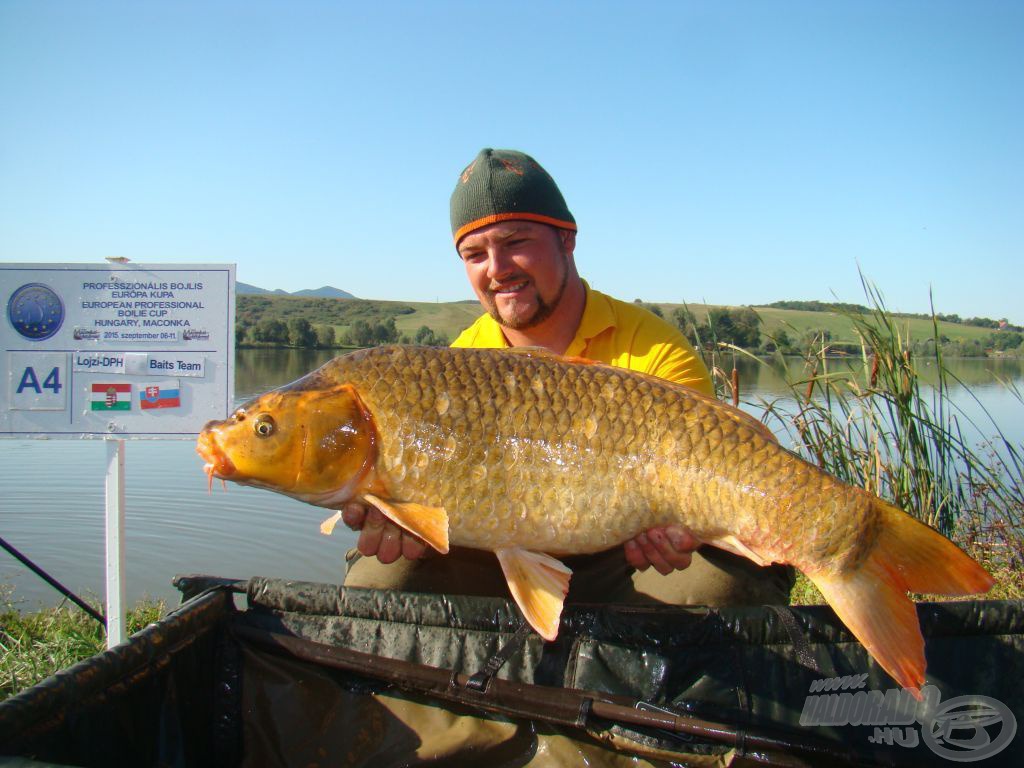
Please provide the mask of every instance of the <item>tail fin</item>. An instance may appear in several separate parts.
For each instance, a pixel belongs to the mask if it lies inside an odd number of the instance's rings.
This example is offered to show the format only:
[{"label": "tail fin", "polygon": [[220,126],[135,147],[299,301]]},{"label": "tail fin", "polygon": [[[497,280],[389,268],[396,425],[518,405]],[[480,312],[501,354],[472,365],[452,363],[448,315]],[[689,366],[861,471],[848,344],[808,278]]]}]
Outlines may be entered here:
[{"label": "tail fin", "polygon": [[906,592],[960,595],[986,592],[994,581],[986,571],[948,539],[897,508],[879,499],[873,499],[873,505],[880,518],[880,533],[872,551],[854,572],[821,572],[809,575],[838,615],[876,661],[904,688],[918,689],[925,683],[924,645],[914,603],[907,597]]}]

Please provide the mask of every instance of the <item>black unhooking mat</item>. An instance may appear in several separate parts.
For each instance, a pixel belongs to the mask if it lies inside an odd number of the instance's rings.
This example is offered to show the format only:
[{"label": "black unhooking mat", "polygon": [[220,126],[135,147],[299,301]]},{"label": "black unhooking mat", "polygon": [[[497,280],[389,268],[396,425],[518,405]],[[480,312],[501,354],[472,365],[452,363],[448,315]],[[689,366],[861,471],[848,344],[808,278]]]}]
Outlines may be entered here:
[{"label": "black unhooking mat", "polygon": [[[974,601],[919,604],[918,613],[926,639],[928,678],[921,704],[891,682],[827,607],[679,608],[568,606],[557,642],[546,643],[527,629],[514,605],[501,599],[389,592],[259,578],[243,582],[197,576],[177,579],[186,601],[178,609],[117,647],[93,657],[0,704],[0,766],[406,766],[431,764],[504,766],[629,765],[943,765],[975,760],[981,766],[1024,765],[1024,737],[1015,734],[1024,712],[1024,602]],[[236,592],[247,596],[244,611],[235,607]]]}]

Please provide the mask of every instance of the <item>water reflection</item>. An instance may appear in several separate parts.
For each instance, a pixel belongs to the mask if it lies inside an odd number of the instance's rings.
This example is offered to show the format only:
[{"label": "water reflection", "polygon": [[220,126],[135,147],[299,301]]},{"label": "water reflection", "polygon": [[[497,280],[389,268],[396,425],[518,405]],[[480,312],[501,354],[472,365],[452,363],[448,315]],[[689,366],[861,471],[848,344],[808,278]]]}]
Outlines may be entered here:
[{"label": "water reflection", "polygon": [[[740,375],[741,392],[767,396],[785,394],[787,377],[792,381],[806,380],[811,373],[805,361],[799,358],[789,357],[782,362],[753,360],[745,356],[737,355],[735,363]],[[952,359],[945,361],[950,375],[948,383],[953,387],[966,386],[970,388],[1003,388],[1003,381],[1020,381],[1024,376],[1024,360],[1005,358],[980,359]],[[827,359],[827,371],[839,374],[846,374],[856,377],[862,384],[866,383],[870,371],[860,359],[836,357]],[[938,382],[937,369],[931,361],[919,361],[915,367],[924,385],[935,386]],[[731,372],[733,360],[729,359],[723,364]]]},{"label": "water reflection", "polygon": [[338,354],[337,350],[309,350],[243,349],[236,352],[235,389],[236,401],[243,402],[254,396],[291,382],[318,368]]}]

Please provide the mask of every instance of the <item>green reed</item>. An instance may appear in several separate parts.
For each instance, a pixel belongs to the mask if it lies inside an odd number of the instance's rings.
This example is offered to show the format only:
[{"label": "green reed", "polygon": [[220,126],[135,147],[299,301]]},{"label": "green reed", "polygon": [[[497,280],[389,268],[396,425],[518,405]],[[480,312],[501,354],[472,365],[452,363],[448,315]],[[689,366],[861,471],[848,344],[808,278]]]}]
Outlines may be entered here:
[{"label": "green reed", "polygon": [[[845,482],[863,488],[890,501],[950,537],[997,568],[1005,568],[1019,576],[1024,560],[1024,465],[1021,446],[1012,444],[983,407],[986,424],[973,423],[950,398],[951,382],[971,392],[947,366],[942,353],[938,323],[932,312],[932,343],[922,345],[928,353],[915,356],[912,341],[885,307],[881,294],[866,279],[863,286],[872,306],[867,314],[849,314],[861,353],[853,359],[835,357],[827,340],[818,337],[806,352],[802,377],[787,380],[789,391],[784,398],[761,402],[764,422],[776,432],[789,434],[795,451]],[[965,434],[993,436],[979,444],[972,444]],[[928,370],[928,382],[921,374]]]},{"label": "green reed", "polygon": [[[986,423],[972,423],[950,396],[953,383],[974,397],[947,365],[942,352],[938,322],[933,311],[931,340],[912,339],[888,311],[877,288],[861,277],[870,306],[866,314],[848,313],[860,354],[841,354],[821,335],[812,341],[806,351],[801,375],[791,376],[780,354],[766,361],[731,345],[710,338],[700,345],[720,398],[735,402],[740,395],[735,373],[735,357],[742,354],[784,371],[788,390],[782,397],[750,403],[763,411],[762,420],[794,451],[849,484],[861,487],[888,500],[957,541],[998,576],[1003,585],[1002,596],[1024,596],[1024,447],[1011,443],[988,412],[978,403]],[[1003,382],[1023,405],[1024,395],[1010,382]]]}]

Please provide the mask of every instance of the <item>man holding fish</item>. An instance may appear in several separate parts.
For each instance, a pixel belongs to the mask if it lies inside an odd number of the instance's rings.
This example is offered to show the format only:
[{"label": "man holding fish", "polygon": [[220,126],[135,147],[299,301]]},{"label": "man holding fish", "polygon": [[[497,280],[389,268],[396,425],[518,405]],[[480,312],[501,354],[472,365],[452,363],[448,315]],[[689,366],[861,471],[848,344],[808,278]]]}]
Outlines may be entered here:
[{"label": "man holding fish", "polygon": [[[678,329],[638,306],[614,299],[591,288],[579,275],[574,260],[577,225],[552,177],[533,158],[518,151],[485,149],[461,172],[450,201],[453,238],[473,290],[486,312],[457,338],[452,347],[493,348],[520,347],[544,348],[560,355],[607,363],[682,384],[713,397],[714,390],[705,365]],[[747,559],[700,543],[682,526],[653,527],[611,551],[565,559],[575,573],[568,599],[582,601],[647,602],[712,605],[786,603],[792,581],[791,570],[782,566],[759,567]],[[350,552],[346,586],[353,586],[505,596],[506,581],[491,553],[458,548],[438,558],[422,540],[391,522],[375,507],[350,502],[343,511],[344,523],[360,531],[357,551]]]},{"label": "man holding fish", "polygon": [[[918,698],[926,679],[925,649],[915,604],[907,593],[973,595],[990,589],[993,578],[950,540],[884,499],[845,483],[782,447],[760,421],[710,396],[707,375],[688,344],[651,314],[591,290],[574,268],[575,224],[550,176],[526,155],[486,150],[462,173],[452,200],[453,233],[468,276],[487,312],[455,342],[463,348],[375,347],[335,358],[304,377],[241,405],[227,419],[207,423],[196,442],[207,476],[273,490],[336,512],[320,526],[328,535],[339,518],[363,530],[345,585],[473,595],[512,595],[530,626],[548,641],[557,638],[564,601],[661,602],[685,604],[770,603],[785,600],[789,573],[760,568],[775,562],[797,567],[808,577],[878,664]],[[381,523],[373,509],[385,515],[404,532]],[[421,540],[441,556],[426,559]],[[694,552],[698,540],[712,546]]]}]

